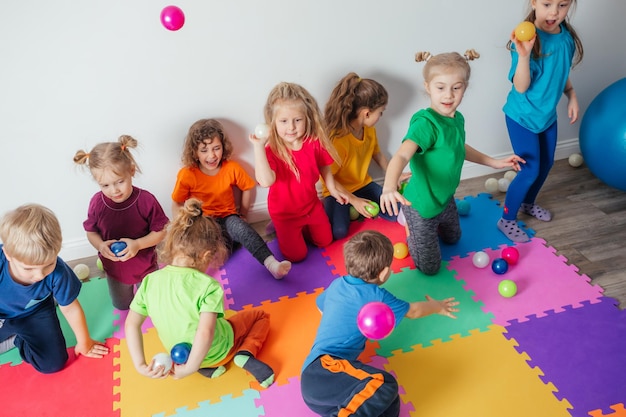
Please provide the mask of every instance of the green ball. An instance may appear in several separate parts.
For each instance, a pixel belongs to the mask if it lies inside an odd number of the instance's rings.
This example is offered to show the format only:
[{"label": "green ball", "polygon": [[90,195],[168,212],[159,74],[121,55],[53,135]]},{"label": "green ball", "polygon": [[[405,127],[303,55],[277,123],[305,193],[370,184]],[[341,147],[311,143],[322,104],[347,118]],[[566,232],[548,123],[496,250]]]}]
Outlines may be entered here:
[{"label": "green ball", "polygon": [[370,203],[365,206],[365,210],[373,217],[377,216],[378,215],[380,210],[379,205],[375,202],[371,201]]},{"label": "green ball", "polygon": [[511,280],[503,280],[499,283],[498,288],[499,294],[506,298],[510,298],[514,296],[517,292],[517,286],[515,282]]},{"label": "green ball", "polygon": [[360,215],[358,211],[356,210],[354,206],[350,206],[349,211],[350,220],[353,221],[358,219]]},{"label": "green ball", "polygon": [[101,271],[103,271],[104,270],[102,262],[103,261],[99,258],[97,258],[96,263],[97,268]]},{"label": "green ball", "polygon": [[398,190],[399,193],[403,195],[405,191],[408,184],[408,182],[402,182],[399,187]]}]

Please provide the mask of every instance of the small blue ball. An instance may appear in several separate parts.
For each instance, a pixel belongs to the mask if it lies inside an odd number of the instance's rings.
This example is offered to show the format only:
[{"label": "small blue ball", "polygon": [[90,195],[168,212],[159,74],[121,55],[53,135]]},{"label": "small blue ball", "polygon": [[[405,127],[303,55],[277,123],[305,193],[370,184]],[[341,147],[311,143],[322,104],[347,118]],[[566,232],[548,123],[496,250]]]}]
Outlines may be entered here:
[{"label": "small blue ball", "polygon": [[170,357],[171,355],[172,361],[176,364],[182,364],[186,363],[189,357],[192,345],[186,342],[182,342],[177,344],[173,346],[170,352]]},{"label": "small blue ball", "polygon": [[119,241],[112,243],[110,246],[111,251],[117,256],[122,251],[127,247],[127,244],[125,242],[121,241]]},{"label": "small blue ball", "polygon": [[471,207],[470,203],[466,200],[460,200],[456,202],[456,203],[458,214],[461,216],[466,216],[469,214]]},{"label": "small blue ball", "polygon": [[493,272],[500,275],[506,273],[508,270],[508,263],[502,258],[497,258],[493,260],[492,264],[492,268]]}]

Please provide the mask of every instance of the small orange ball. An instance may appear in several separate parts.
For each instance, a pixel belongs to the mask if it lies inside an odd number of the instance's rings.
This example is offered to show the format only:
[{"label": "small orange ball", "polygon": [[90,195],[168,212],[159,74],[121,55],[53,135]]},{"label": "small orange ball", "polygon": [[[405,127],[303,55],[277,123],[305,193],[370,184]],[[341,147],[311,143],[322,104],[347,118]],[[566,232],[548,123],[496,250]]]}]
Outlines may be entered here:
[{"label": "small orange ball", "polygon": [[531,40],[535,35],[536,31],[535,26],[532,22],[524,21],[517,26],[515,30],[515,36],[518,40],[523,42]]},{"label": "small orange ball", "polygon": [[397,259],[403,259],[407,257],[409,253],[407,244],[406,243],[400,242],[394,244],[394,257]]}]

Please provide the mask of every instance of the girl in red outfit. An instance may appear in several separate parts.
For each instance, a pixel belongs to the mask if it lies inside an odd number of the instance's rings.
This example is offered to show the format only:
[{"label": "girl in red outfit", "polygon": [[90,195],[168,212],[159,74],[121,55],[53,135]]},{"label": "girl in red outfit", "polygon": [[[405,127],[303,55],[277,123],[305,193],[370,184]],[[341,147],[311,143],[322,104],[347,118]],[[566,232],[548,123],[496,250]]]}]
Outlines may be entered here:
[{"label": "girl in red outfit", "polygon": [[339,160],[325,133],[321,112],[316,101],[305,88],[297,84],[282,82],[273,88],[269,95],[264,109],[265,119],[269,127],[269,136],[265,139],[250,134],[250,139],[254,146],[256,179],[262,187],[269,187],[268,202],[268,210],[276,231],[279,247],[285,258],[293,262],[303,261],[307,254],[306,240],[319,247],[329,246],[333,238],[330,223],[317,193],[316,184],[321,176],[332,196],[344,205],[348,200],[345,191],[340,185],[335,183],[330,167],[333,162]]}]

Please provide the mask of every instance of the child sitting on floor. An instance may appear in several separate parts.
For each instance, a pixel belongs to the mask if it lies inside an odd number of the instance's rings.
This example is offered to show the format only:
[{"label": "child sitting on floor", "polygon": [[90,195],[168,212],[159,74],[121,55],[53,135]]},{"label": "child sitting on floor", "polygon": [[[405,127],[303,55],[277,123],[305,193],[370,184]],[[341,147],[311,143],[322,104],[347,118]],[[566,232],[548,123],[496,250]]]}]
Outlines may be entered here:
[{"label": "child sitting on floor", "polygon": [[[228,319],[224,318],[224,291],[216,280],[204,273],[208,267],[220,265],[227,254],[220,227],[213,219],[203,216],[201,200],[193,199],[187,200],[167,229],[166,238],[158,248],[159,260],[167,266],[146,276],[131,304],[125,327],[127,343],[134,366],[140,374],[153,378],[165,378],[171,373],[177,380],[196,372],[210,378],[216,378],[226,371],[224,365],[232,359],[236,365],[251,373],[264,389],[274,382],[274,372],[271,367],[255,358],[269,332],[269,315],[262,310],[248,310],[239,312]],[[186,363],[174,365],[171,371],[157,365],[154,360],[148,364],[145,359],[141,326],[147,316],[150,316],[162,343],[168,351],[177,343],[188,343],[192,346]]]}]

